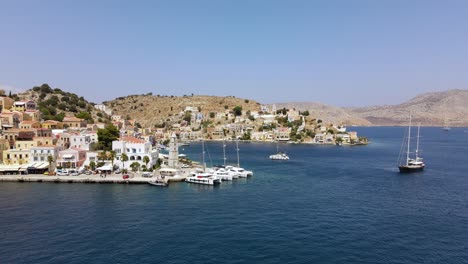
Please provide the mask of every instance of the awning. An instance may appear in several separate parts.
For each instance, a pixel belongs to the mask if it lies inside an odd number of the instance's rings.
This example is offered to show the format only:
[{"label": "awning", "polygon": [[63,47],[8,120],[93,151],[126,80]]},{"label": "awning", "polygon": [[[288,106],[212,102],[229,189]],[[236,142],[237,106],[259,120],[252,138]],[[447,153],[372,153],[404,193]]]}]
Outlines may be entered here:
[{"label": "awning", "polygon": [[73,154],[66,154],[62,155],[62,158],[67,159],[73,158]]},{"label": "awning", "polygon": [[110,171],[112,170],[112,166],[108,165],[104,165],[106,166],[103,166],[95,169],[97,170],[106,171]]}]

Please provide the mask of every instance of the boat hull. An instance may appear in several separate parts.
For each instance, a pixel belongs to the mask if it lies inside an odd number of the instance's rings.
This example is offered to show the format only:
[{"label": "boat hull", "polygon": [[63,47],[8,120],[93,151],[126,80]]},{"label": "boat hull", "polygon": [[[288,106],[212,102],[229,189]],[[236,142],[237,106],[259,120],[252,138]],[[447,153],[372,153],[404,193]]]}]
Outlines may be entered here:
[{"label": "boat hull", "polygon": [[399,169],[400,173],[406,173],[419,172],[424,170],[424,166],[410,166],[402,165],[404,166],[399,166]]}]

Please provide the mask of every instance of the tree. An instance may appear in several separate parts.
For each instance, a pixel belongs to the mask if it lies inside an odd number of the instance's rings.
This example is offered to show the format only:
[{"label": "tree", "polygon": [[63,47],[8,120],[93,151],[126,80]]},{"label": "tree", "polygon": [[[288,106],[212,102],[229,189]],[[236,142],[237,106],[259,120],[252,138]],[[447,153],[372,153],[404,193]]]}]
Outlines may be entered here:
[{"label": "tree", "polygon": [[51,155],[50,154],[47,158],[47,160],[49,164],[49,174],[51,171],[51,167],[52,163],[54,160],[53,156]]},{"label": "tree", "polygon": [[94,171],[96,166],[96,163],[93,161],[91,161],[89,165],[92,171]]},{"label": "tree", "polygon": [[139,171],[138,170],[140,166],[140,165],[139,163],[135,161],[136,162],[134,162],[129,166],[131,167],[133,172]]},{"label": "tree", "polygon": [[100,145],[103,150],[111,150],[112,148],[112,141],[114,141],[118,139],[120,134],[118,129],[114,126],[114,125],[110,124],[103,129],[98,129],[97,136],[98,134],[98,141]]},{"label": "tree", "polygon": [[241,106],[237,106],[233,108],[234,114],[237,116],[241,116],[242,114],[242,108]]},{"label": "tree", "polygon": [[146,168],[148,164],[150,160],[151,159],[147,156],[144,156],[143,159],[144,164],[145,162]]},{"label": "tree", "polygon": [[125,153],[124,152],[121,156],[121,160],[123,164],[123,168],[125,168],[125,162],[129,160],[127,159],[129,159],[127,154]]},{"label": "tree", "polygon": [[99,152],[98,156],[98,160],[99,160],[103,161],[107,159],[107,155],[105,151],[101,151],[103,152]]},{"label": "tree", "polygon": [[112,171],[114,167],[114,160],[116,156],[116,155],[115,151],[112,150],[107,153],[107,158],[111,160],[112,167]]},{"label": "tree", "polygon": [[245,132],[241,138],[241,140],[251,140],[251,133],[250,132],[246,132],[246,134]]},{"label": "tree", "polygon": [[209,115],[210,118],[215,118],[215,112],[210,112]]},{"label": "tree", "polygon": [[81,112],[77,114],[75,114],[75,117],[87,120],[89,124],[90,123],[93,123],[93,120],[91,114],[87,112]]}]

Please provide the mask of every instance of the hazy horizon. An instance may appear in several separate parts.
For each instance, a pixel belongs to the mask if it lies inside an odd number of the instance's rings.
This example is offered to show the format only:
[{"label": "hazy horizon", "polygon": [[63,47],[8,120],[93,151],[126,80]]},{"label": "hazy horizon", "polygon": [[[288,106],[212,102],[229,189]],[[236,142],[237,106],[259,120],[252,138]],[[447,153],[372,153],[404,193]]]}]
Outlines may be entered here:
[{"label": "hazy horizon", "polygon": [[315,102],[343,107],[399,104],[420,94],[468,87],[468,77],[464,72],[468,65],[468,35],[466,10],[468,2],[460,1],[361,1],[156,1],[98,1],[20,1],[0,3],[0,10],[4,22],[0,26],[0,59],[0,89],[16,92],[29,89],[43,83],[79,94],[96,103],[131,94],[198,95],[233,96],[255,100],[266,104],[290,102]]}]

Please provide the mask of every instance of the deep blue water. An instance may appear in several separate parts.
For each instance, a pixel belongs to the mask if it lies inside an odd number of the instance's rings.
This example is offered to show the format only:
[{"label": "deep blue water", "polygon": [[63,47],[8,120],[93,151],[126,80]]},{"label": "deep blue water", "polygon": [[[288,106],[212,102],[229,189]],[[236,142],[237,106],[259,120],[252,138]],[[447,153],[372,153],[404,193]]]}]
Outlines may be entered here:
[{"label": "deep blue water", "polygon": [[[241,166],[255,171],[254,177],[224,183],[218,187],[199,186],[181,183],[165,188],[142,185],[105,185],[37,183],[0,183],[0,263],[441,263],[468,263],[468,134],[465,128],[456,128],[447,133],[438,128],[422,128],[422,148],[427,167],[423,173],[400,175],[395,168],[405,128],[396,127],[376,128],[354,128],[361,134],[371,138],[372,143],[367,146],[346,147],[301,145],[280,145],[291,156],[291,161],[270,161],[267,156],[275,152],[275,144],[241,143]],[[221,163],[221,143],[207,143],[208,162]],[[200,160],[200,145],[184,146],[184,152],[194,159]],[[230,161],[235,161],[234,143],[229,143],[227,150]]]}]

